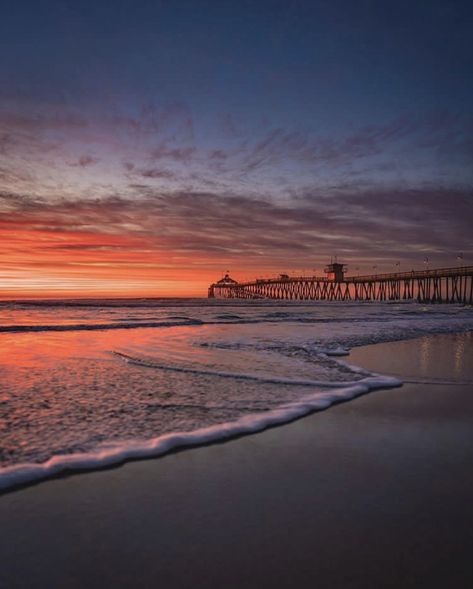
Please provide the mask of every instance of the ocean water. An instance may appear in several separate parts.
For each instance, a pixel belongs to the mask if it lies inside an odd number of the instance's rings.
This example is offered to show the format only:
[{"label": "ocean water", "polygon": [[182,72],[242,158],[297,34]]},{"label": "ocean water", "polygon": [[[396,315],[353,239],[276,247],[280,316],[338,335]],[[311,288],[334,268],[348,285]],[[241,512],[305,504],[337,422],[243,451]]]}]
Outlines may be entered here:
[{"label": "ocean water", "polygon": [[377,388],[400,386],[399,376],[373,374],[349,363],[349,348],[360,345],[418,337],[424,334],[473,331],[473,309],[451,305],[421,305],[414,303],[319,303],[265,301],[247,302],[198,299],[150,300],[127,300],[53,301],[33,303],[0,303],[0,490],[45,478],[66,471],[97,468],[140,457],[161,455],[173,449],[219,440],[281,424]]}]

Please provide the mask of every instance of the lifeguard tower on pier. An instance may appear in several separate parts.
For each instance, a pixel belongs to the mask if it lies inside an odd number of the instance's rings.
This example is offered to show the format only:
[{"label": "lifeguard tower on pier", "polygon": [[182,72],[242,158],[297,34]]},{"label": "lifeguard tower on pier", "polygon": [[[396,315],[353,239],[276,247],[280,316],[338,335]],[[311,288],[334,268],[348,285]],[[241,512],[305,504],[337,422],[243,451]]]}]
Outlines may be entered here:
[{"label": "lifeguard tower on pier", "polygon": [[327,275],[327,280],[335,282],[344,282],[345,278],[344,275],[347,269],[347,266],[336,261],[326,266],[324,271]]}]

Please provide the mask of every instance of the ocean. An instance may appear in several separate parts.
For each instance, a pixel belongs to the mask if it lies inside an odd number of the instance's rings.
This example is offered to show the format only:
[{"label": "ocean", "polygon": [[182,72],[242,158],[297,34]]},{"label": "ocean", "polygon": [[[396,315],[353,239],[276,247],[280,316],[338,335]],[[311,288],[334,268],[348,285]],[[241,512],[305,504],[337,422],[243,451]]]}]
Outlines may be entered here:
[{"label": "ocean", "polygon": [[376,374],[350,364],[349,351],[354,346],[413,338],[432,333],[453,333],[473,330],[473,309],[454,305],[422,305],[415,303],[325,303],[196,299],[98,300],[79,301],[0,302],[0,491],[66,472],[104,467],[137,458],[162,455],[174,449],[198,445],[258,431],[290,421],[376,389],[401,386],[403,375]]}]

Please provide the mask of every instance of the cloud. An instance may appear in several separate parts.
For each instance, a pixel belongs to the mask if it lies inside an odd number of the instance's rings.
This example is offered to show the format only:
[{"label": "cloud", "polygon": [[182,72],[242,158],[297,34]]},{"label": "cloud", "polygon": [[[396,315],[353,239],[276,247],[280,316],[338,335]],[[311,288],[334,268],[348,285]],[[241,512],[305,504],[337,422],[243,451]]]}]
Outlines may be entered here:
[{"label": "cloud", "polygon": [[70,166],[75,167],[86,167],[97,164],[100,161],[99,158],[93,157],[89,155],[83,155],[78,158],[78,160],[70,164]]},{"label": "cloud", "polygon": [[218,123],[219,127],[223,133],[226,138],[233,139],[239,136],[240,134],[236,124],[234,116],[230,113],[222,113],[218,118]]},{"label": "cloud", "polygon": [[210,151],[209,150],[208,156],[209,160],[222,161],[226,160],[229,156],[224,150],[220,149],[214,149]]},{"label": "cloud", "polygon": [[150,102],[142,105],[134,114],[123,113],[116,107],[104,116],[105,122],[110,123],[117,131],[127,133],[135,140],[150,138],[171,139],[178,142],[192,142],[194,138],[194,125],[193,116],[190,107],[183,103],[173,102],[162,104]]},{"label": "cloud", "polygon": [[473,216],[473,193],[469,190],[410,190],[346,194],[336,198],[316,193],[308,193],[289,200],[284,204],[233,193],[217,194],[202,192],[155,192],[149,187],[140,187],[132,198],[111,196],[103,199],[49,202],[4,194],[3,199],[8,205],[8,214],[0,215],[0,228],[4,235],[26,231],[34,243],[34,232],[42,236],[32,248],[38,251],[42,248],[68,251],[70,255],[79,255],[81,250],[111,251],[127,253],[139,250],[143,261],[154,257],[183,255],[188,260],[205,260],[207,264],[217,264],[225,260],[240,268],[311,267],[322,264],[332,255],[337,254],[350,263],[359,264],[400,259],[418,266],[427,251],[434,263],[454,265],[454,254],[459,251],[473,256],[473,238],[471,232],[471,220]]},{"label": "cloud", "polygon": [[179,162],[189,162],[196,151],[196,148],[191,146],[181,147],[167,147],[166,145],[162,145],[152,149],[150,152],[150,157],[155,160],[166,159],[170,159]]},{"label": "cloud", "polygon": [[[187,106],[178,104],[161,105],[149,104],[131,113],[112,108],[105,112],[79,113],[62,105],[54,108],[45,106],[20,110],[13,105],[0,109],[0,151],[2,158],[0,173],[4,189],[54,196],[75,195],[78,199],[90,194],[104,195],[108,192],[124,193],[128,184],[140,177],[149,180],[173,180],[173,187],[179,190],[236,192],[263,191],[275,200],[286,190],[301,190],[304,186],[316,183],[319,188],[352,192],[359,187],[364,191],[370,186],[391,189],[403,182],[406,188],[419,188],[429,178],[440,186],[473,181],[472,170],[473,145],[471,135],[473,119],[440,112],[421,115],[405,115],[383,124],[369,125],[327,136],[316,130],[303,130],[268,124],[260,125],[240,124],[238,133],[231,113],[214,119],[216,131],[204,139],[195,133],[192,112]],[[88,173],[80,178],[71,173],[70,167],[87,168]]]},{"label": "cloud", "polygon": [[176,176],[174,173],[168,170],[162,170],[152,168],[154,169],[145,169],[138,172],[138,174],[144,178],[155,179],[168,179],[166,180],[172,179]]},{"label": "cloud", "polygon": [[[473,129],[473,118],[441,112],[435,113],[407,114],[382,124],[367,125],[331,136],[326,136],[316,131],[272,127],[263,133],[254,134],[240,144],[239,148],[226,152],[229,167],[243,175],[250,174],[254,177],[270,170],[275,170],[282,165],[296,165],[300,170],[311,171],[314,176],[322,174],[335,178],[362,169],[366,178],[379,178],[383,173],[388,178],[394,176],[401,177],[406,174],[423,179],[434,178],[441,174],[453,178],[461,171],[463,176],[472,180],[471,167],[467,168],[466,164],[472,161],[473,147],[471,136]],[[390,168],[391,174],[385,174]]]},{"label": "cloud", "polygon": [[332,166],[339,166],[349,164],[356,160],[381,154],[389,144],[406,139],[419,130],[419,125],[410,117],[401,117],[385,125],[374,125],[366,126],[336,139],[323,137],[306,131],[289,130],[282,128],[274,128],[267,131],[263,137],[249,148],[243,158],[244,171],[253,171],[265,165],[274,165],[283,160],[289,160],[301,162],[307,164],[324,164]]}]

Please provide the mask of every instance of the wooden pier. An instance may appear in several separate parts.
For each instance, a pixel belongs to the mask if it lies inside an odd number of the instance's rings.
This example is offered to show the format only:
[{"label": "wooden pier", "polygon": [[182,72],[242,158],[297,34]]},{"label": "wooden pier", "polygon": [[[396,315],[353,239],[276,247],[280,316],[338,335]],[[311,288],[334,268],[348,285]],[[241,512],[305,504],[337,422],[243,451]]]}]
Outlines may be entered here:
[{"label": "wooden pier", "polygon": [[422,303],[442,303],[473,304],[473,266],[466,266],[426,270],[358,276],[345,276],[345,266],[336,263],[328,265],[325,271],[328,276],[301,276],[295,277],[283,274],[275,278],[263,279],[239,283],[226,274],[224,278],[210,286],[208,292],[209,298],[294,300],[325,301],[414,301]]}]

